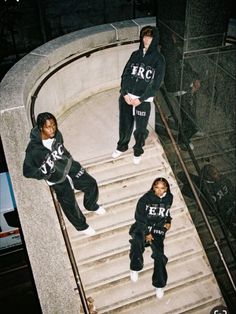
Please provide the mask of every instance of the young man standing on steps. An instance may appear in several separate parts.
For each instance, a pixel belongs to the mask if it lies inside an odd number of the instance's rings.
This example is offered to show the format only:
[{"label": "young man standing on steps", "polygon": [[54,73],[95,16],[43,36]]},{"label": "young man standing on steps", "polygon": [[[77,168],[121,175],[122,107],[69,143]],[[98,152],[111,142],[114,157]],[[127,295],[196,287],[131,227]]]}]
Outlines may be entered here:
[{"label": "young man standing on steps", "polygon": [[97,204],[98,196],[98,188],[96,180],[90,175],[86,171],[79,162],[75,161],[64,146],[62,135],[58,129],[56,119],[51,113],[45,112],[39,114],[37,118],[37,125],[31,130],[29,143],[26,150],[26,154],[23,166],[23,173],[25,177],[32,178],[40,180],[44,179],[54,191],[65,215],[75,228],[82,233],[88,235],[95,235],[95,230],[86,223],[86,219],[79,207],[75,197],[74,189],[84,191],[84,206],[87,210],[92,211],[99,215],[105,214],[105,209]]},{"label": "young man standing on steps", "polygon": [[135,129],[134,133],[135,143],[133,147],[134,153],[133,160],[134,164],[139,164],[141,160],[141,156],[144,152],[143,147],[148,134],[147,128],[151,107],[150,102],[152,102],[154,97],[157,93],[163,79],[165,70],[165,61],[163,56],[158,50],[158,45],[159,37],[157,28],[150,26],[144,26],[140,33],[140,45],[139,49],[133,52],[123,71],[121,79],[121,85],[119,101],[119,139],[116,150],[112,154],[112,158],[118,158],[121,154],[127,150],[135,123]]}]

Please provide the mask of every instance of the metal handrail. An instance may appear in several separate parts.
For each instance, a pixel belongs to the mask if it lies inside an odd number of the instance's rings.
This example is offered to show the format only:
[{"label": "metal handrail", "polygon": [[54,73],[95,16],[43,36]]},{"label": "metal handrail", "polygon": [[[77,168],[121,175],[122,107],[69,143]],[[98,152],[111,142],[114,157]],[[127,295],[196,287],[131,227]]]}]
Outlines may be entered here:
[{"label": "metal handrail", "polygon": [[[186,146],[191,159],[192,159],[193,163],[198,174],[200,175],[200,168],[191,149],[184,133],[180,127],[179,132],[180,134],[183,139]],[[176,114],[169,100],[165,86],[163,86],[165,85],[161,86],[160,90],[165,101],[167,105],[169,110],[175,121],[176,122],[178,122],[178,119]]]},{"label": "metal handrail", "polygon": [[66,245],[67,251],[72,268],[77,287],[80,297],[82,305],[84,312],[84,314],[90,314],[90,312],[88,304],[82,282],[77,265],[68,234],[65,222],[63,216],[60,204],[59,203],[54,192],[50,186],[50,189],[57,215],[60,225],[64,240]]},{"label": "metal handrail", "polygon": [[[187,169],[175,140],[173,135],[169,127],[164,114],[159,103],[158,102],[156,97],[154,101],[155,106],[158,110],[163,123],[169,136],[173,146],[176,154],[182,167],[187,179],[192,191],[198,206],[200,210],[205,222],[209,232],[213,240],[213,242],[218,252],[227,274],[230,281],[234,290],[235,291],[236,291],[236,287],[233,279],[229,270],[226,262],[219,246],[216,238],[209,222],[202,205],[198,194],[190,176]],[[161,86],[161,91],[165,93],[165,89]]]},{"label": "metal handrail", "polygon": [[[235,260],[236,260],[236,256],[233,249],[232,245],[229,240],[227,234],[227,229],[218,212],[215,205],[211,203],[210,203],[208,199],[206,197],[197,186],[196,188],[198,191],[198,195],[202,198],[209,207],[214,214],[220,225],[224,235],[229,248],[231,253]],[[181,128],[179,128],[179,132],[181,135],[187,148],[187,150],[194,166],[199,176],[201,177],[201,171],[197,161],[193,152],[189,145],[189,143],[184,133]],[[160,90],[168,108],[175,121],[175,122],[178,126],[179,122],[179,121],[177,116],[174,110],[167,94],[167,89],[166,91],[165,85],[162,85],[160,89]],[[208,198],[211,198],[211,196],[208,190],[209,189],[206,190]]]}]

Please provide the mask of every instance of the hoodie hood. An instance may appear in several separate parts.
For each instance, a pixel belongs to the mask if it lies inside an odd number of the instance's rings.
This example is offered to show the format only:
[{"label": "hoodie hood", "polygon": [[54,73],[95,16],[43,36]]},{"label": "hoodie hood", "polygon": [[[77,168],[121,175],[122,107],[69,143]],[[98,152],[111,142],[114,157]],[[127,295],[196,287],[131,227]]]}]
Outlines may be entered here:
[{"label": "hoodie hood", "polygon": [[[159,38],[159,32],[157,28],[152,26],[148,26],[149,27],[147,28],[151,28],[153,32],[153,38],[151,43],[147,50],[146,54],[148,54],[154,51],[156,51],[158,50]],[[139,49],[144,49],[143,36],[142,38],[140,34],[140,44]],[[143,28],[144,30],[147,26],[143,27],[140,33],[141,35]]]},{"label": "hoodie hood", "polygon": [[41,137],[40,131],[37,126],[31,130],[30,137],[30,141],[27,147],[25,161],[24,159],[23,172],[24,176],[29,177],[27,178],[44,179],[49,181],[52,183],[60,183],[64,181],[70,169],[72,162],[72,158],[70,154],[66,149],[63,144],[63,138],[59,130],[57,130],[52,145],[51,150],[44,146]]},{"label": "hoodie hood", "polygon": [[43,147],[43,145],[41,137],[40,131],[36,125],[35,127],[31,129],[30,136],[30,141],[26,149],[26,153],[27,152],[33,151],[31,150],[35,148],[38,149],[40,148]]},{"label": "hoodie hood", "polygon": [[[35,147],[39,147],[43,146],[42,138],[41,137],[41,133],[38,127],[36,125],[35,127],[31,129],[30,136],[30,142],[27,148],[27,150],[31,150]],[[62,139],[60,132],[57,130],[54,137],[56,141],[61,141]]]},{"label": "hoodie hood", "polygon": [[40,131],[36,125],[31,131],[30,133],[30,137],[31,141],[37,143],[42,142]]},{"label": "hoodie hood", "polygon": [[[30,133],[30,137],[31,141],[38,144],[39,142],[42,143],[41,133],[38,127],[36,126],[33,128],[32,129]],[[55,136],[56,138],[58,131],[59,130],[56,130],[54,138]]]}]

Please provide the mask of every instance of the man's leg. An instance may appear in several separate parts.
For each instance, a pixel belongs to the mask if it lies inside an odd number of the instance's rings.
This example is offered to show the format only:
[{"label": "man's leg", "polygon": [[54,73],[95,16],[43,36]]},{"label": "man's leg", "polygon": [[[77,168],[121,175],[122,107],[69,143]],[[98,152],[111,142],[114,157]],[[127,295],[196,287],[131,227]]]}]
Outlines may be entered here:
[{"label": "man's leg", "polygon": [[75,228],[80,231],[88,228],[88,223],[87,225],[86,220],[78,205],[76,200],[75,197],[74,191],[71,186],[68,179],[66,179],[63,183],[54,185],[52,187],[56,194],[59,202],[65,215]]},{"label": "man's leg", "polygon": [[145,146],[145,141],[148,136],[149,130],[148,132],[147,127],[149,119],[150,114],[151,106],[149,102],[145,102],[138,105],[140,106],[135,107],[135,111],[136,127],[134,132],[134,136],[136,141],[134,147],[133,145],[134,152],[134,156],[138,157],[139,156],[144,153],[143,148],[144,144]]},{"label": "man's leg", "polygon": [[[83,173],[81,175],[75,176],[72,177],[73,183],[76,190],[80,190],[84,192],[84,196],[83,203],[85,208],[90,211],[96,211],[99,207],[99,205],[97,204],[99,192],[96,180],[90,175],[88,174],[84,168],[81,168]],[[80,171],[79,174],[81,173]]]},{"label": "man's leg", "polygon": [[118,150],[122,152],[126,151],[128,149],[128,145],[131,137],[134,125],[133,106],[127,104],[124,99],[122,95],[121,95],[119,99],[119,140],[117,144],[117,150]]}]

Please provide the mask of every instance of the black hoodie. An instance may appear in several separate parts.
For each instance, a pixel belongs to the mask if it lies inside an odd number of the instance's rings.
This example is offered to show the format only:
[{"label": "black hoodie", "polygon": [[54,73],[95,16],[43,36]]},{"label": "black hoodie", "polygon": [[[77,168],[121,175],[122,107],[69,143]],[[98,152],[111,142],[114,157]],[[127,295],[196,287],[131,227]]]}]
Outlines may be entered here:
[{"label": "black hoodie", "polygon": [[139,97],[141,103],[150,97],[154,97],[157,93],[162,81],[164,77],[165,69],[165,61],[163,56],[158,50],[158,45],[159,37],[157,28],[152,27],[153,31],[153,38],[151,43],[144,56],[143,51],[144,46],[142,38],[140,40],[140,45],[139,49],[133,52],[124,69],[121,78],[121,87],[120,91],[123,96],[127,95],[129,93]]},{"label": "black hoodie", "polygon": [[23,166],[23,175],[28,178],[34,178],[39,180],[44,179],[49,181],[52,183],[60,183],[64,181],[71,168],[72,162],[72,158],[70,154],[66,149],[63,144],[63,139],[62,135],[59,130],[57,130],[54,139],[52,146],[52,150],[50,150],[43,145],[40,133],[39,127],[35,127],[31,130],[30,137],[30,141],[27,147],[26,151],[26,155]]},{"label": "black hoodie", "polygon": [[161,198],[156,195],[154,191],[150,190],[142,196],[139,200],[137,204],[135,215],[135,228],[146,234],[150,233],[150,228],[147,227],[152,227],[155,229],[159,229],[163,230],[166,223],[171,223],[170,207],[171,207],[173,201],[173,197],[172,193],[168,192]]}]

